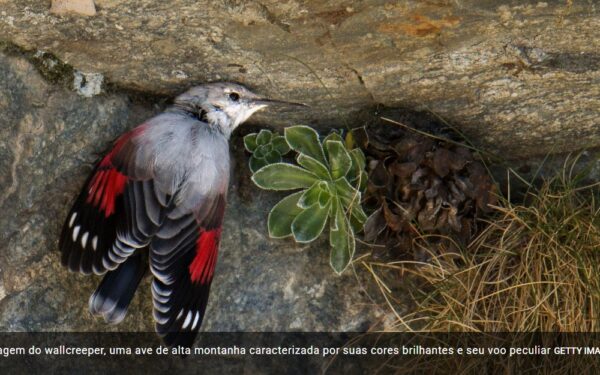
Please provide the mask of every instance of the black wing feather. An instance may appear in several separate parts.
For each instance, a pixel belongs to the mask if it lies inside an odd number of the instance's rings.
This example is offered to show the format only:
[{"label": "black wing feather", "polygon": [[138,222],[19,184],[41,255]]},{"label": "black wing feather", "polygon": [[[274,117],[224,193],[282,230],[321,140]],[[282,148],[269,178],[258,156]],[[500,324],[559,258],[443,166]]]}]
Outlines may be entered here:
[{"label": "black wing feather", "polygon": [[[177,214],[177,220],[167,217],[162,226],[150,244],[150,257],[151,269],[154,275],[152,290],[157,333],[162,337],[166,345],[173,346],[179,345],[186,346],[191,346],[202,323],[206,309],[212,280],[212,273],[216,259],[216,255],[225,205],[225,198],[223,194],[211,199],[204,199],[200,212],[192,213],[182,217]],[[192,274],[192,266],[201,249],[201,236],[209,235],[215,242],[211,242],[209,248],[214,249],[213,260],[210,256],[206,257],[210,271],[209,277],[193,279]]]}]

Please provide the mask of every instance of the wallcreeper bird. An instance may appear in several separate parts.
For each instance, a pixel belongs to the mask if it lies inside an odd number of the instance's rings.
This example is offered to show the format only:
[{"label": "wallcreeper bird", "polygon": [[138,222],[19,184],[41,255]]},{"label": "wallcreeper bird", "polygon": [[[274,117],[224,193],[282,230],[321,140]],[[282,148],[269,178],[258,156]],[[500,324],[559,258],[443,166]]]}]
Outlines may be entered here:
[{"label": "wallcreeper bird", "polygon": [[257,111],[273,103],[297,104],[261,98],[240,85],[231,83],[213,83],[195,87],[176,98],[173,106],[118,138],[109,152],[98,162],[66,219],[59,244],[62,254],[62,262],[70,271],[105,276],[88,302],[91,314],[103,316],[106,322],[116,324],[124,319],[128,306],[146,270],[145,259],[149,259],[152,280],[153,311],[157,332],[168,346],[192,345],[204,316],[216,261],[226,200],[230,167],[228,141],[233,130]]}]

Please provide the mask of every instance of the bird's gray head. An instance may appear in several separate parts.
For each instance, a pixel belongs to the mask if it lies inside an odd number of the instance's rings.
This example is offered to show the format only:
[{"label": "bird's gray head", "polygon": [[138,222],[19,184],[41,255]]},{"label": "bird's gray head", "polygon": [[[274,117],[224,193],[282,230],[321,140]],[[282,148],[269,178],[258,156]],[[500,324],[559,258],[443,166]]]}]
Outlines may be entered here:
[{"label": "bird's gray head", "polygon": [[278,103],[297,105],[303,105],[296,103],[286,102],[263,98],[252,92],[246,88],[238,84],[232,83],[210,83],[194,87],[179,96],[175,99],[175,106],[184,110],[192,114],[210,125],[218,127],[220,131],[229,136],[234,129],[249,118],[255,112],[271,104]]}]

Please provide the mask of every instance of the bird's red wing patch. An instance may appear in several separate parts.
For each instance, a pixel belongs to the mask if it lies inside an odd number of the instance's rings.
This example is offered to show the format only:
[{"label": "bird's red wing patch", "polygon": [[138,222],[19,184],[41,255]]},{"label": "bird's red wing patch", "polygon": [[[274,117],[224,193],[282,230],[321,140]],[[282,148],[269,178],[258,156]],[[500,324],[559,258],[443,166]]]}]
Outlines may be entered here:
[{"label": "bird's red wing patch", "polygon": [[226,201],[225,192],[202,200],[203,204],[196,211],[178,219],[167,219],[150,244],[150,255],[151,269],[154,275],[153,290],[154,315],[156,322],[156,330],[168,346],[181,345],[187,346],[191,345],[202,323],[207,306],[209,293],[217,260],[223,217]]},{"label": "bird's red wing patch", "polygon": [[91,204],[104,213],[105,217],[111,216],[115,211],[115,204],[117,197],[123,193],[128,180],[127,176],[118,171],[114,163],[114,159],[119,153],[130,139],[144,131],[146,126],[142,125],[123,135],[117,139],[112,150],[102,159],[98,166],[97,171],[91,180],[88,186],[88,196],[85,203]]},{"label": "bird's red wing patch", "polygon": [[115,168],[102,166],[106,162],[103,160],[97,172],[94,176],[90,183],[86,203],[91,204],[104,213],[105,217],[108,217],[115,212],[115,203],[118,196],[122,194],[128,180],[126,176],[117,171]]},{"label": "bird's red wing patch", "polygon": [[189,267],[190,278],[193,283],[205,284],[211,280],[213,275],[216,263],[218,249],[221,233],[221,227],[207,231],[200,229],[200,233],[196,245],[196,253],[194,258]]},{"label": "bird's red wing patch", "polygon": [[[137,211],[152,212],[155,220],[160,220],[163,208],[159,203],[152,204],[150,211],[144,204],[150,199],[155,198],[152,181],[136,181],[128,169],[134,165],[132,161],[139,145],[132,140],[144,131],[147,125],[141,125],[118,138],[110,152],[98,162],[70,211],[64,224],[59,243],[62,255],[60,261],[72,271],[87,274],[93,273],[100,274],[114,268],[124,261],[135,249],[136,245],[145,243],[144,233],[149,233],[155,230],[152,221],[143,215],[139,215]],[[127,234],[129,243],[116,246],[117,230]],[[143,227],[144,232],[138,228]]]}]

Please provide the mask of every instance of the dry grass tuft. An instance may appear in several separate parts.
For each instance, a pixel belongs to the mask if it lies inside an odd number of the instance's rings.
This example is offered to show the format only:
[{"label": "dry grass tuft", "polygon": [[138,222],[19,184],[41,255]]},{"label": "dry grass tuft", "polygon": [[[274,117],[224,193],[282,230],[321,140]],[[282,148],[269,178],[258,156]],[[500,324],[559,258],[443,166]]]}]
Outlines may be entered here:
[{"label": "dry grass tuft", "polygon": [[[600,222],[598,198],[600,190],[597,184],[582,187],[570,164],[556,177],[545,180],[542,185],[527,192],[524,204],[511,203],[509,199],[501,199],[483,231],[458,253],[452,252],[441,253],[428,250],[428,237],[416,238],[416,245],[431,253],[431,261],[426,263],[410,262],[375,263],[363,260],[362,264],[373,274],[377,283],[397,318],[391,330],[447,332],[451,331],[496,332],[550,331],[555,332],[600,332],[600,325],[597,318],[600,308]],[[403,282],[409,280],[414,286],[395,290],[388,282],[391,273],[397,276],[398,272],[404,275]],[[414,308],[407,312],[399,310],[402,303],[400,294],[406,295],[407,289]]]}]

